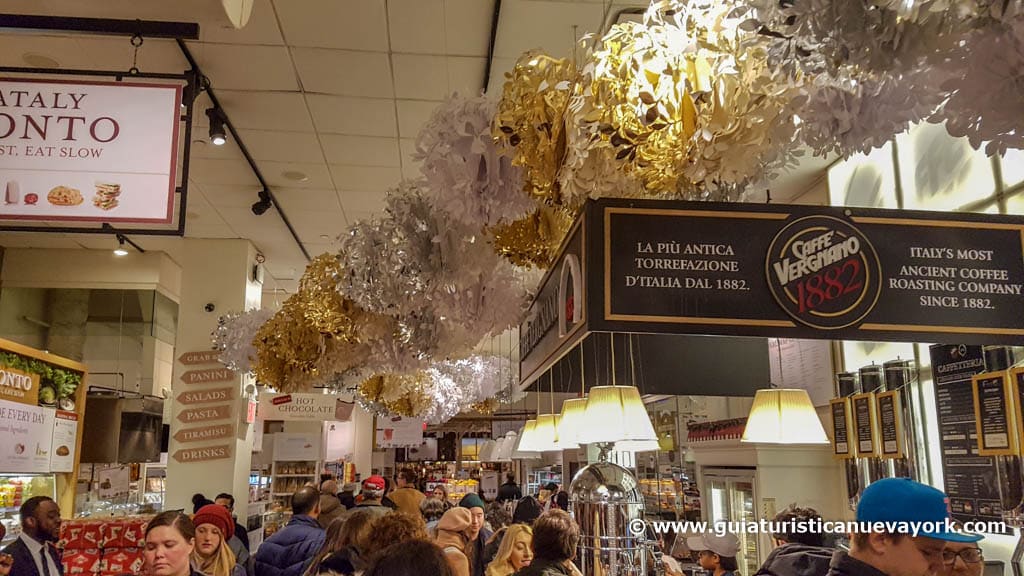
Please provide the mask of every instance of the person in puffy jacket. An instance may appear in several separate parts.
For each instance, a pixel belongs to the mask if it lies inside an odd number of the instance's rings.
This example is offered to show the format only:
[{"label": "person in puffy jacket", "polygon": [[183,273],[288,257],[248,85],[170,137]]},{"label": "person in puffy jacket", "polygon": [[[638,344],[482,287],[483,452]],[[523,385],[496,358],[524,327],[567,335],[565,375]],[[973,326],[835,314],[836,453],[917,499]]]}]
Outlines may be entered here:
[{"label": "person in puffy jacket", "polygon": [[293,516],[287,526],[270,536],[259,548],[255,558],[255,576],[301,576],[309,560],[313,558],[325,540],[325,533],[317,521],[320,511],[318,490],[311,487],[303,487],[292,496],[292,506]]},{"label": "person in puffy jacket", "polygon": [[469,541],[469,532],[473,521],[471,512],[467,508],[456,507],[445,512],[437,526],[436,544],[442,551],[449,565],[453,576],[471,576],[472,572],[469,558],[466,552]]},{"label": "person in puffy jacket", "polygon": [[[778,513],[774,519],[773,526],[779,530],[772,535],[776,546],[765,560],[755,576],[824,576],[828,571],[832,556],[835,550],[824,546],[824,535],[819,531],[809,530],[820,525],[821,517],[813,508],[800,508],[793,505]],[[806,530],[798,530],[797,524],[803,524]]]}]

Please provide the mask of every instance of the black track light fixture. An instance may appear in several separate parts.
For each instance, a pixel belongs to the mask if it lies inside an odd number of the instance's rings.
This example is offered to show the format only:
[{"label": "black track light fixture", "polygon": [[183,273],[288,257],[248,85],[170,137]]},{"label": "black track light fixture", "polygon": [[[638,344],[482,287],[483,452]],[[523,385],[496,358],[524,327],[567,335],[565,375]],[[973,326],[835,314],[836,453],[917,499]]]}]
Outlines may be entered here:
[{"label": "black track light fixture", "polygon": [[253,214],[259,216],[265,213],[274,205],[269,192],[267,189],[262,189],[259,193],[260,200],[252,205],[251,208]]},{"label": "black track light fixture", "polygon": [[226,143],[226,138],[225,123],[226,119],[220,108],[216,107],[206,109],[206,114],[209,119],[209,133],[210,141],[215,145],[220,146]]}]

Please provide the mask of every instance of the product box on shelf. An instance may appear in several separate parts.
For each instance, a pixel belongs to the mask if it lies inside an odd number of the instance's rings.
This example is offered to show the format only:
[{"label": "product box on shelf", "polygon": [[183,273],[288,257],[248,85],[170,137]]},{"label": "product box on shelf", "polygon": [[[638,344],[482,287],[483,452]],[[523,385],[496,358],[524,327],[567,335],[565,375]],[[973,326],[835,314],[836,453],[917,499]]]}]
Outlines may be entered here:
[{"label": "product box on shelf", "polygon": [[100,576],[120,576],[126,574],[137,574],[142,567],[143,563],[143,556],[142,549],[138,548],[121,548],[104,550],[100,567]]},{"label": "product box on shelf", "polygon": [[101,565],[102,552],[98,549],[65,549],[62,558],[65,575],[78,574],[94,574],[99,573]]},{"label": "product box on shelf", "polygon": [[98,576],[119,576],[138,573],[142,566],[145,528],[151,517],[124,517],[100,520],[92,519],[76,519],[64,521],[61,527],[61,540],[64,551],[62,559],[66,575],[75,574]]}]

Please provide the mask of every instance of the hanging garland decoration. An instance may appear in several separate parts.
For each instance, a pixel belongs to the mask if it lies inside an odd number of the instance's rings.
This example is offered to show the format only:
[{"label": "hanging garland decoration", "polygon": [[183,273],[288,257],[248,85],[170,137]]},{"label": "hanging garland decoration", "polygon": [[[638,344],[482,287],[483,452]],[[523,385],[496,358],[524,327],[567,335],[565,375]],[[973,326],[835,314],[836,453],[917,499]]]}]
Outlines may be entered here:
[{"label": "hanging garland decoration", "polygon": [[550,205],[558,205],[561,199],[557,184],[558,171],[562,164],[566,150],[564,116],[575,75],[574,66],[567,59],[556,59],[538,52],[527,52],[520,57],[511,72],[507,73],[502,95],[494,120],[492,133],[501,152],[510,156],[513,164],[524,171],[525,189],[529,196]]},{"label": "hanging garland decoration", "polygon": [[417,136],[415,159],[420,161],[426,189],[435,208],[445,213],[458,223],[479,229],[518,219],[532,211],[534,203],[524,191],[523,170],[513,165],[510,157],[500,153],[491,134],[491,125],[497,109],[497,101],[483,96],[467,98],[454,95],[439,106]]},{"label": "hanging garland decoration", "polygon": [[255,309],[242,313],[230,313],[221,317],[212,335],[214,349],[220,351],[219,361],[227,367],[238,372],[247,373],[252,370],[252,365],[258,355],[254,342],[256,335],[262,326],[274,315],[270,309]]},{"label": "hanging garland decoration", "polygon": [[560,245],[572,224],[572,216],[565,210],[541,205],[534,213],[520,220],[494,228],[490,231],[493,237],[494,250],[516,266],[535,267],[546,269],[553,263]]}]

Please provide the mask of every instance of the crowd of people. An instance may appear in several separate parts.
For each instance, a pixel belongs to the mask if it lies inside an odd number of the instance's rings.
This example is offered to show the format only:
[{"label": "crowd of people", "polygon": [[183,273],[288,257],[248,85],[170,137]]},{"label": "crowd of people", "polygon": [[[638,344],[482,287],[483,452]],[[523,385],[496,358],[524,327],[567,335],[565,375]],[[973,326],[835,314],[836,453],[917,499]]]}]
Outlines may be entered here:
[{"label": "crowd of people", "polygon": [[[468,494],[453,506],[442,488],[426,495],[416,489],[414,475],[403,471],[391,492],[384,478],[372,475],[359,486],[345,485],[340,493],[334,480],[302,488],[292,496],[292,518],[286,526],[265,540],[254,555],[250,555],[245,531],[232,516],[234,498],[222,493],[212,502],[196,494],[192,516],[174,510],[157,515],[146,527],[143,574],[152,576],[582,576],[574,562],[580,538],[578,526],[559,501],[557,486],[546,486],[544,499],[522,495],[511,477],[499,493],[500,500],[487,505],[478,494]],[[774,548],[754,576],[981,576],[985,562],[978,534],[941,530],[918,534],[873,532],[852,534],[849,550],[832,548],[825,534],[796,530],[773,534]],[[61,516],[57,502],[37,495],[20,505],[22,534],[0,553],[0,576],[64,576],[59,547]],[[866,487],[855,512],[858,523],[942,523],[949,517],[943,492],[908,479],[883,479]],[[671,533],[658,536],[665,554],[658,560],[667,576],[685,574],[673,552],[680,549],[709,576],[738,576],[739,539],[730,533],[685,535],[681,540]],[[776,525],[790,526],[822,520],[815,510],[791,506],[774,518]]]}]

